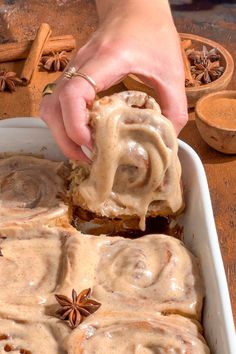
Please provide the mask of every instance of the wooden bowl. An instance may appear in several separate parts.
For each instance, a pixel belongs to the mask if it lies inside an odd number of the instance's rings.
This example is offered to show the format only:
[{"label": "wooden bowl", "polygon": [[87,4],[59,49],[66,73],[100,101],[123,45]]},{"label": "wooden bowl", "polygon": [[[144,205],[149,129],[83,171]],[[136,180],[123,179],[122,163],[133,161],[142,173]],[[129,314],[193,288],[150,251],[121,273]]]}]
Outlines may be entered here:
[{"label": "wooden bowl", "polygon": [[197,102],[195,110],[196,116],[196,124],[201,136],[206,143],[218,151],[228,154],[236,154],[236,91],[222,91],[215,93],[211,93],[204,96]]},{"label": "wooden bowl", "polygon": [[[222,46],[218,43],[206,38],[191,34],[184,33],[180,33],[181,39],[190,39],[192,42],[192,47],[197,50],[200,49],[201,51],[204,44],[208,49],[217,48],[221,56],[220,64],[225,68],[225,70],[221,77],[211,83],[196,87],[192,87],[186,88],[186,92],[188,103],[188,108],[194,107],[197,101],[204,95],[208,93],[214,92],[226,89],[232,77],[234,68],[234,62],[232,57],[228,51]],[[146,85],[138,78],[135,75],[131,74],[123,80],[124,85],[130,90],[134,90],[143,91],[157,99],[154,89]]]}]

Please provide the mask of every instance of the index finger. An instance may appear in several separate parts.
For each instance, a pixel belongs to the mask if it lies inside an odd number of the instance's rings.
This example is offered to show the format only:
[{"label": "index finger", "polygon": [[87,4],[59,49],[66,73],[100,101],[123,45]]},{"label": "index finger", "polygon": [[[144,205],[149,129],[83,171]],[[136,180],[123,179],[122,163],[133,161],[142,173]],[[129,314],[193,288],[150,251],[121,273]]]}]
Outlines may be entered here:
[{"label": "index finger", "polygon": [[[92,149],[92,143],[91,134],[88,125],[89,116],[88,115],[87,106],[91,104],[95,97],[96,93],[93,86],[83,78],[79,77],[72,77],[64,86],[60,91],[59,97],[63,118],[65,128],[69,138],[79,145],[84,145]],[[122,79],[127,74],[125,66],[120,63],[119,67],[117,70],[116,60],[113,56],[113,58],[103,56],[96,60],[96,63],[92,60],[86,63],[86,65],[79,69],[79,71],[91,77],[96,83],[99,92],[110,87]]]}]

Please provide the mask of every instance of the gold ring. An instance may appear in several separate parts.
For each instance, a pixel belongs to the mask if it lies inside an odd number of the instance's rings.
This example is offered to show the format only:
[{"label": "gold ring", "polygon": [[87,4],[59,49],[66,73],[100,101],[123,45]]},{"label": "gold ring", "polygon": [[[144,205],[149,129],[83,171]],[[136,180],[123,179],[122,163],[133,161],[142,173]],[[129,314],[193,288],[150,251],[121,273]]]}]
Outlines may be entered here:
[{"label": "gold ring", "polygon": [[56,87],[56,84],[54,83],[51,83],[47,84],[43,90],[42,95],[43,98],[45,95],[49,95],[53,93]]},{"label": "gold ring", "polygon": [[97,91],[97,85],[95,81],[91,77],[86,74],[81,72],[74,67],[72,67],[64,73],[64,77],[68,79],[70,79],[74,77],[81,77],[85,79],[86,81],[90,83],[90,84],[94,89],[96,93]]}]

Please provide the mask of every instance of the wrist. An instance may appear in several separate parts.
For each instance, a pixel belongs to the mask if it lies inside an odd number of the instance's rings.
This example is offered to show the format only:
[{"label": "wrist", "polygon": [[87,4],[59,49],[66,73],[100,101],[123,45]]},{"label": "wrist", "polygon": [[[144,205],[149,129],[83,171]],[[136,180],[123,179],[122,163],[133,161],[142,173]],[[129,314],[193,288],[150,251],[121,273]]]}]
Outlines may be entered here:
[{"label": "wrist", "polygon": [[96,0],[97,9],[100,21],[100,23],[104,21],[107,17],[113,17],[119,15],[126,16],[124,17],[142,16],[140,17],[151,15],[152,17],[156,15],[158,18],[160,15],[165,16],[172,17],[168,0],[148,0],[148,2],[143,0]]}]

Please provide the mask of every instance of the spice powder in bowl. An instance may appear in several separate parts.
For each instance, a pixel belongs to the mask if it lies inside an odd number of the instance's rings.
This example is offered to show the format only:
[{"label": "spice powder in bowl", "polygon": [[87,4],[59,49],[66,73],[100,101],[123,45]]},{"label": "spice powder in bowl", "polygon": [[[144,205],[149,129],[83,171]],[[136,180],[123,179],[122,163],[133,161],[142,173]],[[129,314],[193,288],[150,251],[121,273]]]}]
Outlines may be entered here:
[{"label": "spice powder in bowl", "polygon": [[212,99],[211,104],[210,106],[206,101],[203,105],[202,104],[201,111],[204,116],[206,120],[213,123],[213,125],[226,129],[236,129],[236,99],[224,97],[220,98],[218,98]]},{"label": "spice powder in bowl", "polygon": [[210,146],[219,151],[225,153],[232,154],[236,154],[236,91],[221,91],[216,93],[212,93],[204,96],[197,102],[196,109],[196,124],[200,133],[202,137]]}]

